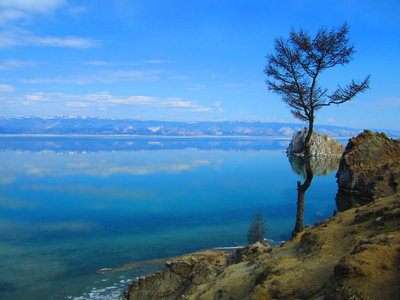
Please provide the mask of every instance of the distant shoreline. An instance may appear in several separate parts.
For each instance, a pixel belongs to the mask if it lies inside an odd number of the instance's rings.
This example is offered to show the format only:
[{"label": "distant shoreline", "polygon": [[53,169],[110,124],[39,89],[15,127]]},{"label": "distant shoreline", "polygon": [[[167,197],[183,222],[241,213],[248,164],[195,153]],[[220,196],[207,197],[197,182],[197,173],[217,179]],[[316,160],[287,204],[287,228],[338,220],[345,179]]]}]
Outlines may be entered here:
[{"label": "distant shoreline", "polygon": [[[136,135],[114,134],[16,134],[0,134],[0,138],[15,137],[20,137],[51,138],[65,138],[63,137],[72,138],[76,137],[79,138],[83,138],[87,137],[94,138],[98,137],[101,138],[113,138],[111,137],[124,138],[129,139],[129,138],[152,139],[203,139],[207,138],[216,139],[239,139],[252,140],[250,139],[258,140],[262,139],[279,140],[291,140],[292,136],[288,137],[282,136],[261,136],[233,135],[225,135],[221,136],[211,135],[200,135],[196,136],[186,135],[188,136],[182,135]],[[343,140],[352,138],[352,136],[330,136],[333,138]]]},{"label": "distant shoreline", "polygon": [[[172,139],[194,139],[198,138],[203,139],[203,138],[222,139],[228,138],[239,139],[268,139],[291,140],[293,137],[275,136],[258,136],[236,135],[225,135],[221,136],[211,135],[200,135],[196,136],[190,135],[139,135],[117,134],[0,134],[0,138],[5,137],[72,137],[100,137],[105,138],[109,137],[132,138],[140,138],[149,139],[153,138]],[[346,137],[337,137],[340,138],[348,138]]]}]

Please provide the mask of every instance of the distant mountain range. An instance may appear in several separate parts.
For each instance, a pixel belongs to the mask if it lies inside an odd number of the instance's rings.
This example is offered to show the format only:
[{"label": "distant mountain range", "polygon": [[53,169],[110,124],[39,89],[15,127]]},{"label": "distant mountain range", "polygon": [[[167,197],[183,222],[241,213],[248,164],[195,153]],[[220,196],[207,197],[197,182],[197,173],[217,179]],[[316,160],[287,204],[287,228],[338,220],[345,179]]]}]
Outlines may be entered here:
[{"label": "distant mountain range", "polygon": [[[54,117],[37,116],[33,117],[6,117],[0,118],[0,134],[29,134],[52,135],[130,135],[153,136],[263,136],[292,137],[294,133],[300,130],[303,125],[297,124],[266,122],[232,121],[225,121],[211,122],[207,121],[199,122],[144,121],[140,120],[128,120],[87,117],[59,116]],[[316,125],[315,128],[319,133],[327,134],[333,137],[349,137],[357,135],[363,129],[357,129],[325,125]],[[391,137],[400,137],[400,132],[392,131],[384,131]]]}]

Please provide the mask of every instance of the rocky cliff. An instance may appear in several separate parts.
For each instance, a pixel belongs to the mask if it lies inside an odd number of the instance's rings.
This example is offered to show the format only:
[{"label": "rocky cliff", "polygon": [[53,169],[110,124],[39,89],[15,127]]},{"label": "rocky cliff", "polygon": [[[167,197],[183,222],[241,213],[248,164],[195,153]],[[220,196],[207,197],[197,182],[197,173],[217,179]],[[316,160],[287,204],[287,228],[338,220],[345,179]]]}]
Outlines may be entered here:
[{"label": "rocky cliff", "polygon": [[366,129],[363,133],[350,140],[346,148],[340,161],[339,168],[336,176],[338,184],[340,190],[358,194],[361,197],[367,199],[393,195],[400,191],[400,141],[388,138],[384,133],[374,133]]},{"label": "rocky cliff", "polygon": [[[163,270],[133,282],[125,294],[126,300],[167,299],[244,299],[248,300],[269,299],[337,300],[352,299],[400,299],[400,195],[397,189],[398,161],[397,141],[388,140],[383,134],[375,134],[368,131],[350,141],[342,160],[346,162],[347,169],[341,170],[348,178],[356,183],[363,182],[363,189],[374,195],[375,200],[364,206],[336,213],[332,218],[317,223],[313,226],[307,226],[303,232],[279,246],[268,247],[258,243],[235,252],[207,251],[186,255],[168,262]],[[390,182],[390,196],[379,197],[379,192],[385,194],[388,190],[382,187]],[[380,159],[370,153],[379,153]]]},{"label": "rocky cliff", "polygon": [[[310,154],[313,156],[336,156],[340,157],[343,152],[345,147],[339,142],[333,139],[329,136],[320,134],[314,130],[310,142]],[[308,128],[304,127],[294,135],[290,144],[288,148],[287,153],[291,155],[304,155],[303,150],[304,141],[306,136],[308,132]]]}]

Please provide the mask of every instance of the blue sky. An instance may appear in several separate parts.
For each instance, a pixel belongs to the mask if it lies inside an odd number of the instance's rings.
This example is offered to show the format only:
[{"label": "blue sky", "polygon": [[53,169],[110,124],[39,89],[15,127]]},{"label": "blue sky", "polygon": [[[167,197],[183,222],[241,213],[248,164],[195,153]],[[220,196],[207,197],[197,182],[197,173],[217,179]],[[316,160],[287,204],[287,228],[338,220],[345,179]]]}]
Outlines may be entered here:
[{"label": "blue sky", "polygon": [[0,116],[67,115],[156,120],[200,121],[207,120],[238,120],[296,122],[286,105],[266,88],[264,70],[267,54],[273,53],[274,39],[281,36],[287,37],[291,29],[303,28],[313,35],[321,27],[337,27],[347,21],[350,26],[350,39],[357,51],[352,62],[345,67],[338,66],[321,74],[321,83],[330,88],[349,83],[353,79],[360,80],[371,74],[371,89],[350,102],[338,106],[322,108],[318,113],[316,123],[354,127],[400,130],[399,54],[400,46],[400,2],[396,0],[379,1],[361,0],[294,0],[290,1],[264,0],[114,0],[91,1],[87,0],[0,0],[0,97],[1,105]]}]

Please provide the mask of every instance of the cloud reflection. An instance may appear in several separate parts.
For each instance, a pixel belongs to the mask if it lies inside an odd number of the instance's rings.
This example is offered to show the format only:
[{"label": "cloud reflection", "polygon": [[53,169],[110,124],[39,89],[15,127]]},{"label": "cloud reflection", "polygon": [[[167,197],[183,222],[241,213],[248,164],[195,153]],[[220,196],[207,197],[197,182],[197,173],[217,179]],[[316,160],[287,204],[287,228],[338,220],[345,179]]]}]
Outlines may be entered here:
[{"label": "cloud reflection", "polygon": [[15,182],[23,175],[31,177],[57,177],[83,175],[90,176],[103,177],[107,178],[114,175],[139,175],[162,174],[175,174],[183,172],[188,172],[205,165],[213,165],[217,168],[221,161],[212,158],[198,159],[190,157],[187,152],[181,151],[169,151],[161,152],[143,151],[141,152],[120,152],[116,153],[112,152],[84,153],[76,153],[72,155],[51,152],[41,153],[27,153],[13,152],[1,153],[3,165],[0,169],[0,184],[10,184]]},{"label": "cloud reflection", "polygon": [[20,199],[14,198],[5,197],[4,195],[0,195],[0,207],[1,207],[9,209],[31,208],[34,208],[38,206],[38,203]]},{"label": "cloud reflection", "polygon": [[130,201],[147,199],[146,200],[156,199],[160,197],[157,191],[144,189],[117,188],[114,186],[105,186],[101,187],[97,186],[81,185],[59,186],[47,185],[25,185],[21,187],[21,191],[22,190],[38,192],[48,192],[61,194],[70,193],[68,194],[85,195],[86,199],[109,200],[111,194],[113,200],[125,200]]}]

